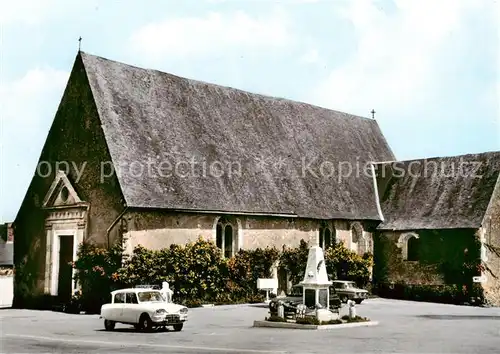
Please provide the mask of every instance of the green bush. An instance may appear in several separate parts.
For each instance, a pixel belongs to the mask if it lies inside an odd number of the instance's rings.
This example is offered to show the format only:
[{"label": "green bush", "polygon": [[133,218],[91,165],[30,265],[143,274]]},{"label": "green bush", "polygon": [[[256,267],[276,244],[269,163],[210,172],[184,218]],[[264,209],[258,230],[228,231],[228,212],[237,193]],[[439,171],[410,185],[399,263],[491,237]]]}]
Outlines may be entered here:
[{"label": "green bush", "polygon": [[354,318],[350,318],[348,315],[344,315],[343,317],[342,315],[342,320],[343,320],[349,323],[360,322],[365,322],[370,321],[369,318],[365,317],[355,316]]},{"label": "green bush", "polygon": [[323,321],[322,320],[321,325],[327,325],[338,324],[342,324],[343,322],[343,321],[339,319],[335,319],[333,320],[327,321]]},{"label": "green bush", "polygon": [[332,279],[348,280],[355,281],[358,286],[364,287],[370,282],[370,269],[373,265],[373,255],[366,253],[362,256],[353,251],[352,251],[345,247],[341,242],[325,251],[325,261],[328,273]]},{"label": "green bush", "polygon": [[266,321],[275,322],[286,322],[288,321],[284,318],[279,316],[273,315],[269,316],[271,317],[266,317],[265,319]]},{"label": "green bush", "polygon": [[259,248],[254,250],[241,250],[232,258],[228,262],[228,269],[233,288],[232,291],[235,295],[243,298],[258,296],[257,281],[258,278],[268,278],[272,277],[271,268],[275,262],[279,259],[279,251],[275,248],[268,247],[264,249]]},{"label": "green bush", "polygon": [[241,303],[248,302],[252,303],[264,301],[264,297],[257,288],[257,279],[271,277],[270,271],[273,263],[278,259],[279,251],[274,248],[270,248],[250,250],[240,250],[233,258],[227,259],[222,258],[220,249],[212,242],[199,238],[194,242],[183,245],[173,245],[168,248],[156,251],[149,250],[141,246],[136,247],[131,255],[124,263],[118,274],[120,281],[128,286],[133,286],[141,283],[150,284],[159,284],[164,281],[168,281],[174,293],[175,301],[187,306],[206,303],[223,304]]},{"label": "green bush", "polygon": [[[338,243],[324,252],[325,263],[330,279],[350,280],[355,281],[358,286],[364,287],[370,282],[370,269],[373,265],[373,255],[367,254],[361,256],[345,247],[342,243]],[[280,257],[280,263],[290,273],[290,279],[293,284],[297,284],[303,280],[308,257],[309,245],[302,239],[298,248],[285,248]]]},{"label": "green bush", "polygon": [[398,283],[392,284],[383,283],[374,285],[374,292],[381,297],[405,300],[431,302],[439,303],[456,304],[473,303],[477,305],[484,304],[484,295],[483,291],[479,285],[468,286],[455,284],[449,285],[435,285]]},{"label": "green bush", "polygon": [[121,266],[123,250],[120,245],[116,245],[108,249],[101,248],[93,244],[83,242],[80,246],[77,252],[77,261],[72,264],[73,268],[76,269],[75,280],[81,285],[81,292],[74,295],[70,305],[90,313],[100,313],[101,305],[110,301],[110,292],[120,287],[117,273]]},{"label": "green bush", "polygon": [[[150,250],[138,245],[128,257],[122,259],[123,251],[121,246],[114,246],[109,249],[104,249],[88,243],[82,244],[78,251],[78,259],[73,266],[77,271],[76,280],[82,285],[82,293],[75,295],[71,306],[93,313],[98,313],[102,304],[109,302],[110,292],[115,289],[143,284],[158,284],[167,281],[174,293],[174,301],[189,307],[196,307],[209,303],[218,305],[240,303],[262,303],[266,295],[257,289],[257,278],[271,278],[271,267],[278,259],[290,273],[292,282],[297,283],[303,279],[309,249],[307,244],[303,239],[298,248],[288,248],[280,252],[274,247],[261,248],[253,250],[241,250],[233,257],[229,259],[223,258],[220,250],[213,242],[204,240],[200,237],[196,241],[183,245],[172,245],[168,248],[157,250]],[[342,245],[337,245],[325,253],[327,268],[350,279],[361,281],[368,273],[370,259],[366,260],[345,249]]]},{"label": "green bush", "polygon": [[306,317],[301,317],[296,319],[296,323],[298,324],[311,325],[319,325],[320,323],[318,319],[316,317],[312,316],[304,316]]}]

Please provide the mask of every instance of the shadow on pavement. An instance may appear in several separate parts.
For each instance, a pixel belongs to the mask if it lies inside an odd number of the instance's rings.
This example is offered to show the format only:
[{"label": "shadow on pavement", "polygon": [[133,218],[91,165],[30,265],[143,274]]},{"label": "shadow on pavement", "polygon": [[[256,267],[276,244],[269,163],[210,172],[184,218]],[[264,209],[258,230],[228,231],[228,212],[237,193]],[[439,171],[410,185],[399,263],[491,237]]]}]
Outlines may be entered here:
[{"label": "shadow on pavement", "polygon": [[136,330],[136,329],[132,327],[130,328],[116,328],[110,331],[107,330],[102,328],[103,329],[96,329],[95,332],[109,332],[128,333],[141,333],[150,334],[164,332],[175,332],[167,328],[163,328],[155,329],[151,331],[146,331]]}]

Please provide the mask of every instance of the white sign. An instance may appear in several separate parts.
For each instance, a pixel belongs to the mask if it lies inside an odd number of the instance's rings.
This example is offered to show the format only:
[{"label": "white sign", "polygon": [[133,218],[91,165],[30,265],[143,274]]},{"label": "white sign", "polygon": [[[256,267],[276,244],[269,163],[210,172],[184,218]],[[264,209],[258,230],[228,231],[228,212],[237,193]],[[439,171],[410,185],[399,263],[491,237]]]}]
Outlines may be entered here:
[{"label": "white sign", "polygon": [[278,283],[277,279],[270,279],[261,278],[257,279],[257,288],[260,289],[269,289],[269,290],[278,288]]},{"label": "white sign", "polygon": [[485,275],[481,275],[483,276],[474,276],[473,278],[473,282],[478,283],[482,283],[487,282],[487,279]]}]

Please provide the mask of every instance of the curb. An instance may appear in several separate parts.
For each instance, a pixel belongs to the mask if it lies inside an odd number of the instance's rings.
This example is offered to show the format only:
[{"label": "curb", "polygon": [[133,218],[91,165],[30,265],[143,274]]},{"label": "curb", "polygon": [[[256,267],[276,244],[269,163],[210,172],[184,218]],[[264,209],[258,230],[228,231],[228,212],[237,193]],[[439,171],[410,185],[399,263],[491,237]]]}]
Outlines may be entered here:
[{"label": "curb", "polygon": [[253,327],[270,328],[300,329],[301,330],[325,330],[347,328],[363,327],[370,326],[374,326],[379,324],[379,321],[374,321],[360,322],[339,324],[323,325],[304,325],[293,323],[280,322],[260,321],[254,321]]}]

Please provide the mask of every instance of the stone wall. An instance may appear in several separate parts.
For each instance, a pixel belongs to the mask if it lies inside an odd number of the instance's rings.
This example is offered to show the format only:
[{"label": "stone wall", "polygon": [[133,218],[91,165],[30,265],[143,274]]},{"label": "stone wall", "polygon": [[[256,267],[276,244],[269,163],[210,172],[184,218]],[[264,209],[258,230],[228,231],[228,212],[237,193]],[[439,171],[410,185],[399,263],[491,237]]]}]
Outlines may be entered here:
[{"label": "stone wall", "polygon": [[[123,199],[115,176],[101,180],[101,166],[110,160],[101,125],[82,63],[78,60],[73,69],[39,159],[39,167],[30,184],[14,224],[14,257],[16,272],[14,306],[24,307],[29,306],[27,298],[43,294],[45,287],[47,237],[46,222],[49,212],[42,208],[43,201],[56,175],[57,169],[62,169],[67,173],[68,178],[82,200],[90,204],[88,222],[85,226],[85,238],[101,245],[107,245],[106,230],[123,209]],[[114,238],[118,238],[115,231]]]},{"label": "stone wall", "polygon": [[[210,214],[183,213],[160,211],[141,211],[126,212],[123,218],[123,235],[127,252],[131,252],[135,246],[140,245],[152,249],[160,249],[175,244],[183,244],[195,240],[200,236],[205,239],[215,241],[216,233],[216,226],[220,215]],[[289,218],[265,216],[238,216],[229,216],[229,218],[237,230],[238,248],[249,249],[264,248],[268,246],[274,246],[281,250],[283,246],[297,247],[302,239],[312,244],[317,244],[319,240],[319,228],[322,221],[311,219]],[[350,222],[337,220],[327,222],[331,227],[335,227],[337,242],[342,242],[351,249],[356,249],[357,245],[351,241]],[[370,233],[364,232],[370,237]]]},{"label": "stone wall", "polygon": [[[382,284],[393,283],[428,285],[459,284],[472,283],[472,276],[465,279],[462,275],[462,265],[468,259],[472,260],[479,259],[479,249],[475,243],[475,230],[416,230],[411,232],[393,231],[377,232],[374,237],[375,242],[374,253],[374,282]],[[407,233],[416,233],[419,237],[420,243],[417,261],[409,261],[404,259],[403,255],[405,251],[404,242]]]},{"label": "stone wall", "polygon": [[479,236],[483,243],[483,260],[488,269],[483,274],[487,280],[483,285],[486,299],[491,305],[500,306],[500,178],[498,181],[483,223],[483,228],[479,231]]}]

